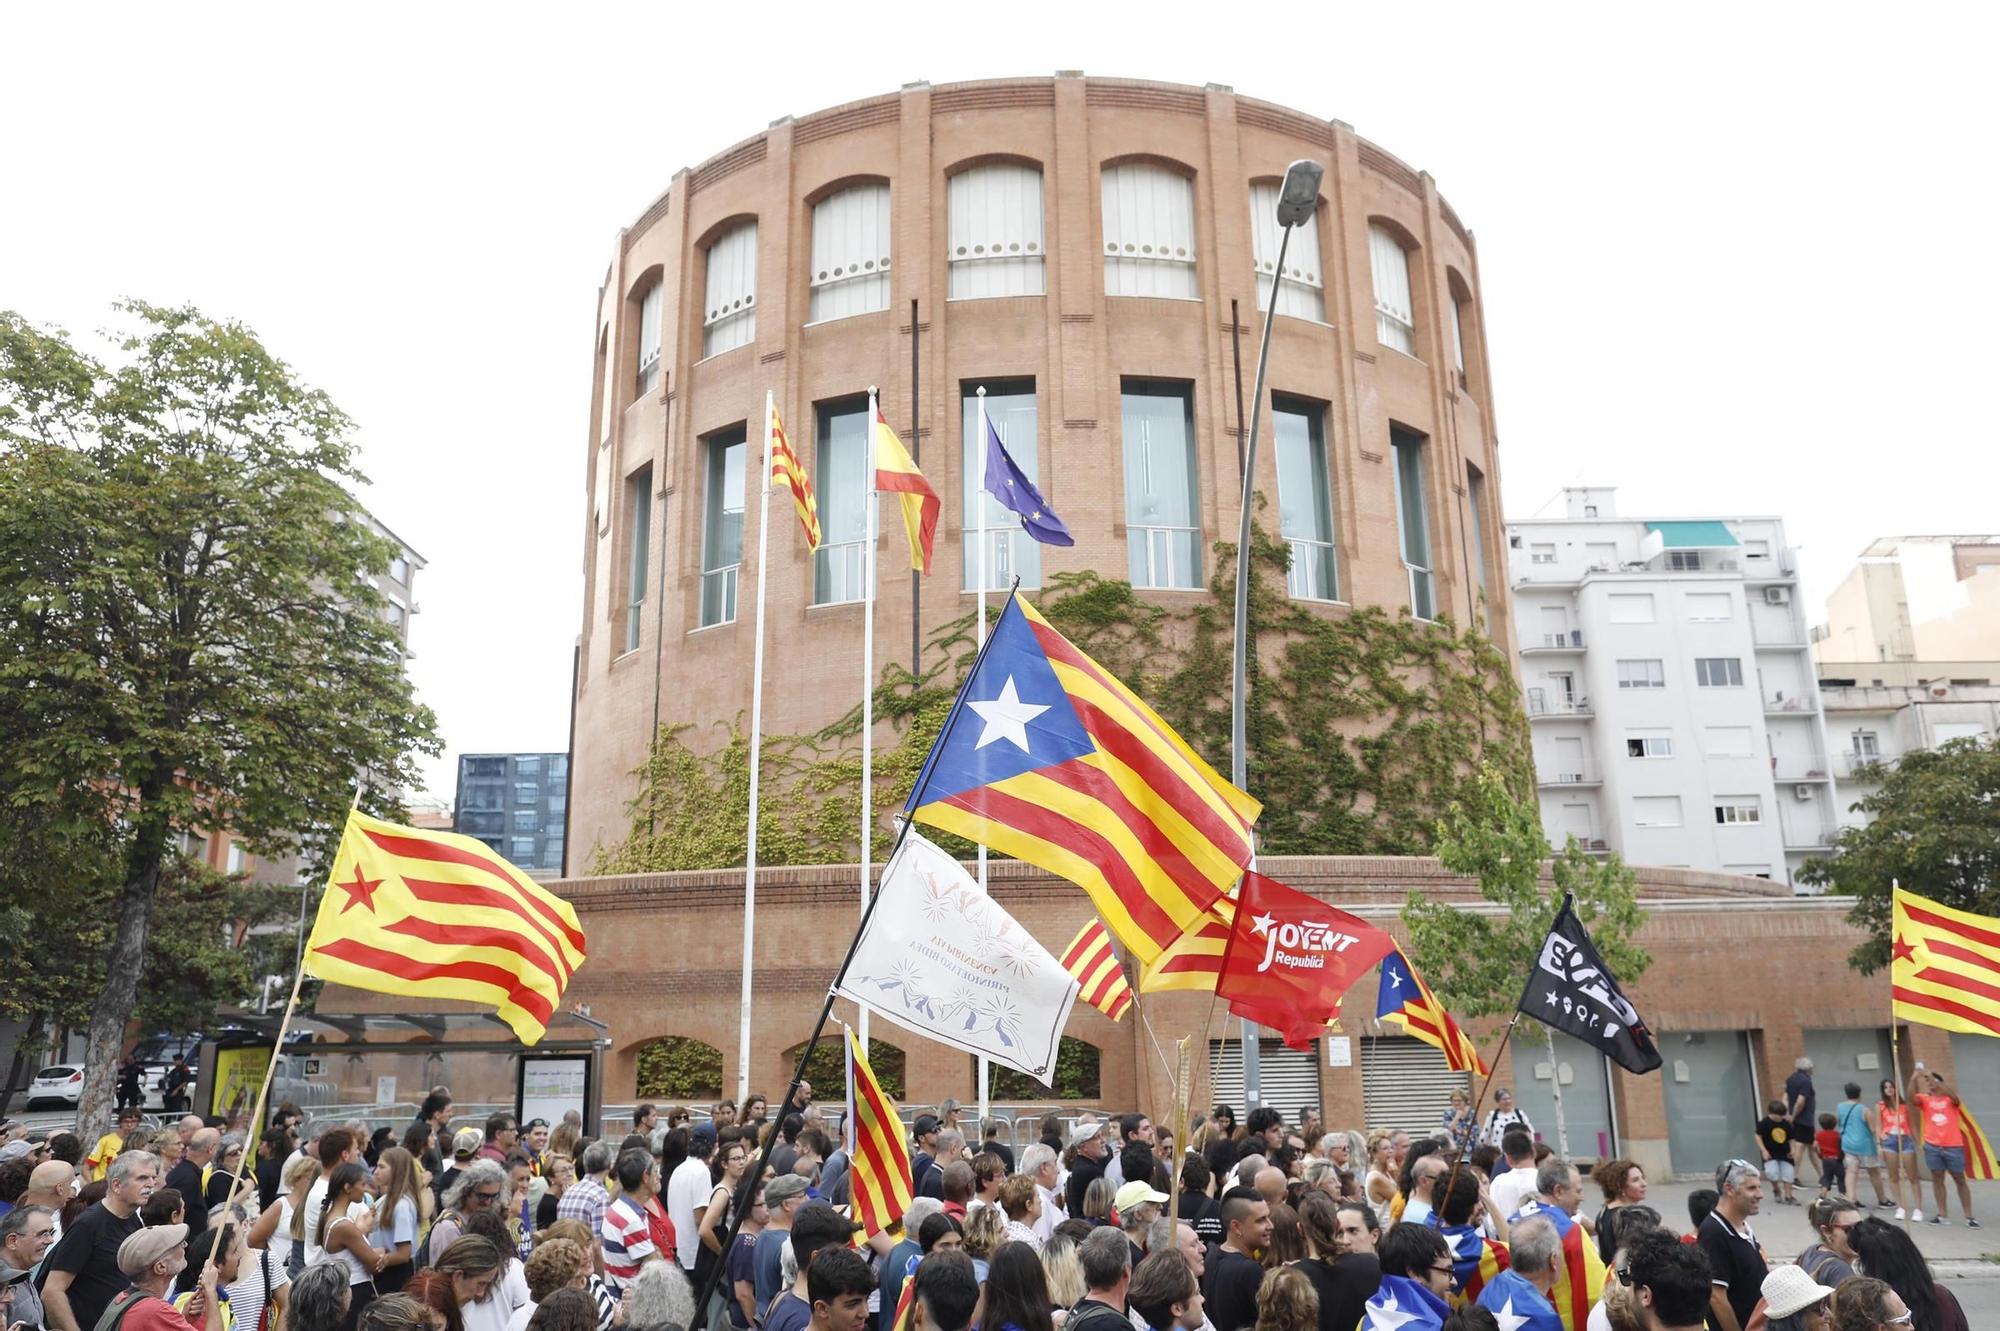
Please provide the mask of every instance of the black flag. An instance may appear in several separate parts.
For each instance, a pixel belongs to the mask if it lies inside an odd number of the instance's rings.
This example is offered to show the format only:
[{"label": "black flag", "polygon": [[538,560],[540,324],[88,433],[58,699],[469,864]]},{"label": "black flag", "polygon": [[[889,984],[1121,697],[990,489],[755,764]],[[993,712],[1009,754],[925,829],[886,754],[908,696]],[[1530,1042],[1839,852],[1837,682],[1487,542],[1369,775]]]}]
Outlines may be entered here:
[{"label": "black flag", "polygon": [[1571,898],[1567,895],[1536,960],[1519,1005],[1520,1012],[1590,1044],[1624,1068],[1637,1074],[1657,1070],[1663,1062],[1650,1032],[1604,964],[1572,909]]}]

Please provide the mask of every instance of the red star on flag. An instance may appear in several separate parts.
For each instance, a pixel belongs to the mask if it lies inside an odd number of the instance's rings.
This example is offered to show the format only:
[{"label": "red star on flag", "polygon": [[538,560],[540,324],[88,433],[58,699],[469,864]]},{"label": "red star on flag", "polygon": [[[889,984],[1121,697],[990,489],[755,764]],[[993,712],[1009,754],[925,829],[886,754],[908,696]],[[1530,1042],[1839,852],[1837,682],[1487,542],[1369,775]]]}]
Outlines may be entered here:
[{"label": "red star on flag", "polygon": [[348,900],[342,905],[340,913],[344,914],[358,904],[373,914],[373,896],[382,883],[382,879],[369,880],[365,878],[358,864],[354,868],[354,881],[333,884],[348,894]]}]

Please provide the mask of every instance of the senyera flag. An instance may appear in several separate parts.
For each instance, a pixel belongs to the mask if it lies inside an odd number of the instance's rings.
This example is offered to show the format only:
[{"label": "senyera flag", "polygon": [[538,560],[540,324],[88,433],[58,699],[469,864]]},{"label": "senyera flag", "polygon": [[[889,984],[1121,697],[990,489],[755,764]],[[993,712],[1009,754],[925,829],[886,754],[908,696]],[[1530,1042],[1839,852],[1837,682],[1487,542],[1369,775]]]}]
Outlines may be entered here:
[{"label": "senyera flag", "polygon": [[1960,1109],[1961,1127],[1965,1145],[1966,1176],[1974,1181],[2000,1179],[2000,1162],[1996,1161],[1994,1147],[1969,1110],[1961,1100]]},{"label": "senyera flag", "polygon": [[1114,1021],[1118,1021],[1132,1005],[1134,997],[1121,965],[1113,949],[1110,935],[1100,920],[1092,919],[1082,927],[1061,956],[1062,965],[1079,982],[1081,998]]},{"label": "senyera flag", "polygon": [[1358,918],[1254,872],[1246,872],[1236,897],[1234,919],[1216,991],[1233,1012],[1278,1030],[1292,1048],[1306,1048],[1338,1015],[1345,990],[1395,947],[1390,935]]},{"label": "senyera flag", "polygon": [[573,908],[479,841],[459,834],[394,825],[351,811],[304,956],[305,969],[315,976],[370,991],[417,997],[461,999],[492,1005],[526,1045],[540,1041],[574,972],[585,960],[585,939]]},{"label": "senyera flag", "polygon": [[774,402],[770,410],[770,480],[784,486],[790,494],[807,539],[809,549],[817,550],[822,540],[822,531],[813,489],[803,465],[794,451],[785,433],[777,408]]},{"label": "senyera flag", "polygon": [[853,1030],[847,1032],[847,1051],[852,1082],[854,1151],[849,1167],[855,1216],[863,1223],[862,1240],[900,1224],[913,1199],[912,1168],[902,1124],[894,1104],[880,1086]]}]

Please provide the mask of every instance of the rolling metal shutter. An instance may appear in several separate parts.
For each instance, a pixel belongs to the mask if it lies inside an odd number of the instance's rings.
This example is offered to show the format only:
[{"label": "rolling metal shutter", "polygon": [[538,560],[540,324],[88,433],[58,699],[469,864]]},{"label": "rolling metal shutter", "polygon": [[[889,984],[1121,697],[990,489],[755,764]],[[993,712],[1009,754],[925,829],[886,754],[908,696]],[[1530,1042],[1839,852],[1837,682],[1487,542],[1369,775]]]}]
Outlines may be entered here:
[{"label": "rolling metal shutter", "polygon": [[1439,1130],[1452,1090],[1469,1090],[1467,1075],[1450,1070],[1440,1050],[1411,1037],[1375,1037],[1363,1039],[1362,1059],[1366,1128],[1404,1129],[1414,1137],[1432,1134]]},{"label": "rolling metal shutter", "polygon": [[[1321,1104],[1318,1065],[1318,1041],[1310,1050],[1300,1051],[1287,1048],[1281,1039],[1267,1037],[1260,1040],[1260,1102],[1278,1110],[1288,1123],[1297,1123],[1302,1107]],[[1210,1069],[1213,1103],[1229,1105],[1236,1110],[1239,1123],[1247,1117],[1242,1060],[1241,1040],[1210,1040]]]}]

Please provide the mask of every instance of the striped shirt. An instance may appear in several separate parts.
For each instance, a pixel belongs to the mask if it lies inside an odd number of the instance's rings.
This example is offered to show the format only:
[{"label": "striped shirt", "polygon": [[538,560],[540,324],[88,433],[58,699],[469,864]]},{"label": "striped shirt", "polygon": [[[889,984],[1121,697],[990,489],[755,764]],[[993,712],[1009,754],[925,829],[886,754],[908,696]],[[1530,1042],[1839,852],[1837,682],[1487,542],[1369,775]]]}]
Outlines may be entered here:
[{"label": "striped shirt", "polygon": [[606,1281],[614,1291],[620,1292],[635,1279],[643,1261],[660,1255],[649,1234],[649,1220],[644,1208],[622,1194],[605,1210],[601,1231]]}]

